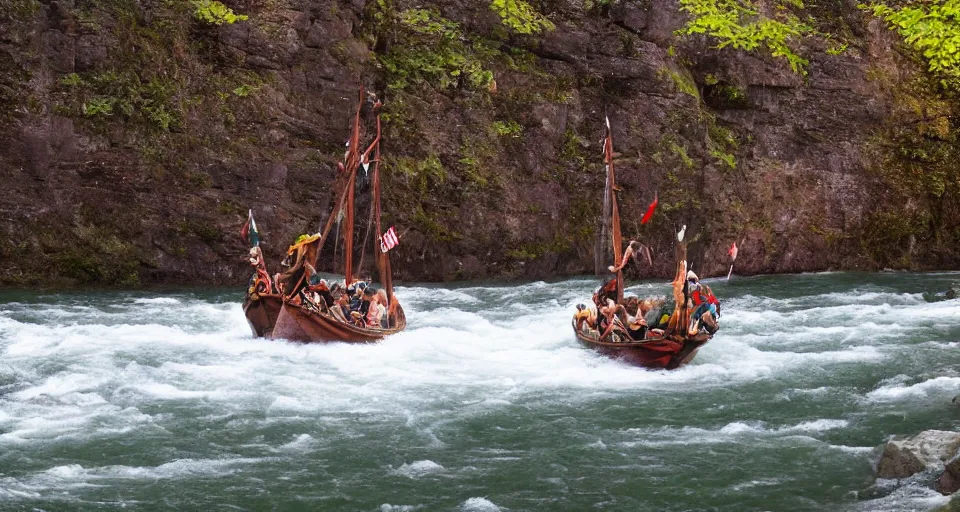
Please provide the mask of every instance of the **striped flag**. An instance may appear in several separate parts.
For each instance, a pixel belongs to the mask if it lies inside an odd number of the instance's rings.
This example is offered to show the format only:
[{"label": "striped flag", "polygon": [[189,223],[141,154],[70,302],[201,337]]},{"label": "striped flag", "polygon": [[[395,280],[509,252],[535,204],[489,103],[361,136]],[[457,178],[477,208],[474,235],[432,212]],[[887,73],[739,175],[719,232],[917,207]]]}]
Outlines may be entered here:
[{"label": "striped flag", "polygon": [[399,239],[392,225],[381,237],[381,249],[383,253],[387,252],[391,249],[398,245]]}]

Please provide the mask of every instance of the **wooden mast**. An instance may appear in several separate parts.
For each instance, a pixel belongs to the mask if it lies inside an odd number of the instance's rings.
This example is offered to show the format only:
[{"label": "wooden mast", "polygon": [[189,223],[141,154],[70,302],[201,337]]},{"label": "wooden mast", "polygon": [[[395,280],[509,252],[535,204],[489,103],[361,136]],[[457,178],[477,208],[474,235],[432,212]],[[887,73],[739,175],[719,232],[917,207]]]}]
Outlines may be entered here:
[{"label": "wooden mast", "polygon": [[[379,148],[380,137],[379,116],[377,112],[378,127],[376,136],[374,140],[364,152],[360,160],[360,162],[366,173],[369,168],[370,162],[370,154],[375,148]],[[361,252],[359,262],[357,267],[358,271],[362,270],[362,266],[365,252],[364,253],[365,248],[361,245]],[[375,214],[373,205],[371,200],[370,220],[371,222]],[[378,100],[373,107],[375,111],[380,108],[381,104]],[[368,220],[367,234],[369,234],[370,224]],[[369,237],[364,236],[364,245]],[[373,179],[371,176],[371,184],[373,183]]]},{"label": "wooden mast", "polygon": [[345,264],[345,282],[348,286],[352,282],[353,272],[352,260],[353,255],[355,192],[356,173],[360,158],[358,149],[359,143],[359,135],[360,113],[364,98],[364,90],[362,86],[360,88],[358,105],[354,120],[354,124],[351,136],[346,168],[349,173],[347,181],[347,194],[345,207],[344,228],[345,246],[344,250]]},{"label": "wooden mast", "polygon": [[388,303],[392,304],[394,300],[389,253],[382,251],[378,242],[382,234],[381,213],[381,192],[379,168],[381,159],[380,146],[381,120],[379,115],[377,115],[377,132],[374,161],[374,168],[372,180],[373,192],[373,205],[377,238],[374,244],[374,248],[379,275],[380,280],[384,288],[387,295]]},{"label": "wooden mast", "polygon": [[[344,170],[347,174],[346,184],[339,195],[335,207],[328,218],[317,244],[318,248],[311,264],[315,268],[322,248],[336,220],[348,201],[349,195],[350,211],[350,218],[352,223],[352,199],[356,173],[360,158],[360,154],[358,149],[359,143],[360,117],[364,96],[364,90],[361,84],[359,94],[359,99],[351,134],[348,144],[347,152],[344,158]],[[351,260],[350,251],[345,251],[348,264]],[[352,250],[352,229],[349,235],[351,243]]]},{"label": "wooden mast", "polygon": [[[622,238],[620,226],[619,210],[616,195],[616,187],[613,157],[612,131],[608,117],[605,118],[606,134],[604,150],[607,173],[607,181],[605,189],[604,204],[605,214],[609,211],[609,217],[614,266],[619,269],[622,257]],[[622,270],[618,270],[616,274],[617,284],[617,304],[623,301],[623,277]]]}]

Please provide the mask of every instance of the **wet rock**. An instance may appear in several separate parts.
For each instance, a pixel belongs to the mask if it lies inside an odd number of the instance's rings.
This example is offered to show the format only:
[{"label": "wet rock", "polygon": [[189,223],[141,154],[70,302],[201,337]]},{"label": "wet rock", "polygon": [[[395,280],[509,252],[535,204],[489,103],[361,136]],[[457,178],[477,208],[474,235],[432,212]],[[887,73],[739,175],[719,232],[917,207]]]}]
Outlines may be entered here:
[{"label": "wet rock", "polygon": [[76,41],[74,64],[77,72],[85,72],[95,70],[107,60],[108,56],[107,47],[105,41],[101,38],[95,35],[80,35]]},{"label": "wet rock", "polygon": [[960,446],[960,433],[947,431],[928,430],[909,438],[889,441],[885,446],[877,467],[877,477],[887,479],[899,479],[906,478],[926,470],[945,466],[946,462],[952,459]]},{"label": "wet rock", "polygon": [[960,451],[953,458],[948,461],[945,466],[944,471],[938,479],[936,489],[943,494],[953,494],[960,489]]}]

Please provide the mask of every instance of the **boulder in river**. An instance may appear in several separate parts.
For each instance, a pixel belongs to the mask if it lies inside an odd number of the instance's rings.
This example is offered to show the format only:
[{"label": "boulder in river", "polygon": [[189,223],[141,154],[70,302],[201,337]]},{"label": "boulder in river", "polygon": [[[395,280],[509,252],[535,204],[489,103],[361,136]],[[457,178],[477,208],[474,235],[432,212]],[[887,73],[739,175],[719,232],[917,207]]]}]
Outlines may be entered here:
[{"label": "boulder in river", "polygon": [[886,445],[877,466],[877,474],[878,478],[893,479],[906,478],[928,469],[941,468],[949,462],[955,466],[956,473],[951,473],[960,478],[960,462],[956,462],[955,456],[960,448],[960,433],[947,431],[929,430],[908,438],[890,440]]},{"label": "boulder in river", "polygon": [[951,460],[946,462],[944,471],[937,480],[936,490],[944,494],[952,494],[960,489],[960,453],[956,453]]}]

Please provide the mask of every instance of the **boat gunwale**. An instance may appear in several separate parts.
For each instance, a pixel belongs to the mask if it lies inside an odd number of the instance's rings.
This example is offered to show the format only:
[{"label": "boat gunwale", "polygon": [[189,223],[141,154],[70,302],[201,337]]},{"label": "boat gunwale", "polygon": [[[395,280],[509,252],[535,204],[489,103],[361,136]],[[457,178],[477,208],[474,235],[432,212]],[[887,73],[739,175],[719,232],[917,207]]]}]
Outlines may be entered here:
[{"label": "boat gunwale", "polygon": [[329,332],[334,329],[342,330],[359,338],[367,338],[360,340],[345,340],[338,337],[327,340],[316,340],[304,342],[329,342],[362,343],[375,342],[402,331],[406,328],[406,317],[401,305],[397,303],[398,313],[398,324],[390,329],[361,327],[341,321],[329,314],[323,313],[298,304],[293,304],[288,301],[283,301],[283,307],[288,309],[294,317],[295,321],[305,320],[313,323],[315,327]]},{"label": "boat gunwale", "polygon": [[640,341],[620,342],[611,342],[603,341],[598,338],[588,337],[578,330],[574,322],[572,326],[578,339],[592,345],[615,348],[644,348],[653,350],[645,346],[653,342],[670,341],[678,343],[695,342],[702,345],[711,340],[714,335],[708,334],[702,335],[698,335],[694,337],[679,337],[679,339],[671,337],[651,338]]}]

